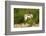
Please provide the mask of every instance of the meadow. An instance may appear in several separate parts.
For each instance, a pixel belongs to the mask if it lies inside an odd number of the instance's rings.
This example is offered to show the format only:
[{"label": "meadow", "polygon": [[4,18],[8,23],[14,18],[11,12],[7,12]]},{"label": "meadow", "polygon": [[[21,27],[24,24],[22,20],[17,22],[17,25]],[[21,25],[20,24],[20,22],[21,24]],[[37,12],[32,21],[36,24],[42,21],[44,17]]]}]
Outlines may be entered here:
[{"label": "meadow", "polygon": [[14,8],[14,23],[15,27],[27,27],[38,26],[39,24],[39,9],[35,9],[23,8]]}]

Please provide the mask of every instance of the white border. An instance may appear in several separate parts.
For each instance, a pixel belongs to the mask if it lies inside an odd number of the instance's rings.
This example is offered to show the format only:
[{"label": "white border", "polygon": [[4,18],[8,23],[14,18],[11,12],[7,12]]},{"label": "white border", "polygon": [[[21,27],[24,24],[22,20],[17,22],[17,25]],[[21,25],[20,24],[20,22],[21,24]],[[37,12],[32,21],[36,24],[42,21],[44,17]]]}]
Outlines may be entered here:
[{"label": "white border", "polygon": [[[18,5],[11,5],[11,32],[14,31],[27,31],[32,30],[30,31],[35,30],[42,30],[42,7],[40,6],[30,6]],[[14,28],[14,8],[24,8],[35,9],[40,9],[39,12],[39,27],[33,27],[21,28]]]}]

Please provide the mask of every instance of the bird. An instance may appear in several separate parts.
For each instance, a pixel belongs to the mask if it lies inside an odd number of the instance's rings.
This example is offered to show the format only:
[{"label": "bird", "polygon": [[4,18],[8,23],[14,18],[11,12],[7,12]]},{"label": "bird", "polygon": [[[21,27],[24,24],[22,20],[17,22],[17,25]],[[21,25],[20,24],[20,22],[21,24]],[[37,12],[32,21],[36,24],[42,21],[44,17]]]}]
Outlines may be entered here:
[{"label": "bird", "polygon": [[27,18],[29,18],[29,19],[33,18],[33,14],[28,15],[30,14],[25,14],[24,18],[26,22]]}]

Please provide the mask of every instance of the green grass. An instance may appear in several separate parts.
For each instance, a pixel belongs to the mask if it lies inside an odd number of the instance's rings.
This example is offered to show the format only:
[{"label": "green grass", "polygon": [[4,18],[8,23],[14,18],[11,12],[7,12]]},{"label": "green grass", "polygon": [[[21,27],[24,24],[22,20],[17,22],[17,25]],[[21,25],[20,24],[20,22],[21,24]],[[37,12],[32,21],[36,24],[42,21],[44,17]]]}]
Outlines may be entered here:
[{"label": "green grass", "polygon": [[[32,25],[33,23],[38,24],[39,22],[39,9],[32,9],[20,8],[14,8],[14,24],[16,24],[27,23]],[[31,14],[29,13],[33,14],[33,18],[29,19],[28,18],[25,22],[24,19],[24,15],[27,14]]]}]

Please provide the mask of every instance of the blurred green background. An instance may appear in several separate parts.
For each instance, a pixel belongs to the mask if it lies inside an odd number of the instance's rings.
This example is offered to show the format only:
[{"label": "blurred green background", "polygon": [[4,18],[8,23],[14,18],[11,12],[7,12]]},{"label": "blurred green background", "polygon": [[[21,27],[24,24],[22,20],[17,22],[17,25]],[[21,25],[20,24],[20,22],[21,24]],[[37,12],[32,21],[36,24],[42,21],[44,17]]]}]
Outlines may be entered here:
[{"label": "blurred green background", "polygon": [[[14,8],[14,24],[19,24],[23,23],[34,24],[32,23],[37,24],[39,23],[39,9],[32,9],[20,8]],[[25,22],[24,19],[24,15],[27,14],[31,14],[29,13],[30,11],[32,15],[33,13],[33,18],[29,19],[28,18]]]}]

